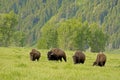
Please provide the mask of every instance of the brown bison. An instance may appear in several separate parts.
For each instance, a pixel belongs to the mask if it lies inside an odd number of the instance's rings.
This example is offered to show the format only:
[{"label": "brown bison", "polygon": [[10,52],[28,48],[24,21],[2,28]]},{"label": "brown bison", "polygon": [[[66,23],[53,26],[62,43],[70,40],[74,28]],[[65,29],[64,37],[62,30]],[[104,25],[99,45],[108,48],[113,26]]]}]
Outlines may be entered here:
[{"label": "brown bison", "polygon": [[64,51],[58,48],[54,48],[50,50],[47,55],[48,60],[54,60],[58,61],[58,60],[62,61],[62,57],[66,63],[67,59],[66,61],[66,55]]},{"label": "brown bison", "polygon": [[96,60],[93,64],[93,66],[96,65],[97,66],[101,66],[101,67],[105,65],[106,61],[106,55],[100,52],[100,53],[97,54],[97,56]]},{"label": "brown bison", "polygon": [[53,55],[52,51],[49,51],[47,55],[48,60],[56,60],[57,62],[58,59],[55,54]]},{"label": "brown bison", "polygon": [[41,53],[35,49],[31,49],[33,50],[30,52],[30,58],[33,62],[34,61],[37,59],[37,62],[41,56]]},{"label": "brown bison", "polygon": [[84,64],[85,60],[85,54],[80,51],[76,51],[74,55],[73,56],[73,60],[74,64],[80,64],[80,63]]}]

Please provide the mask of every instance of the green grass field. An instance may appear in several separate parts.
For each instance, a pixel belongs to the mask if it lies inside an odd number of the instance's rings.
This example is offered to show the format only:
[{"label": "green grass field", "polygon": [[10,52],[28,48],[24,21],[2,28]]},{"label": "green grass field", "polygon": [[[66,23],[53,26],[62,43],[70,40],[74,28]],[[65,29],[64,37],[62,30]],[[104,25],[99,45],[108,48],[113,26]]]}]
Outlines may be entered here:
[{"label": "green grass field", "polygon": [[40,61],[36,62],[38,61],[32,62],[34,61],[30,61],[29,54],[29,53],[31,50],[31,48],[7,48],[1,47],[0,50],[0,80],[120,80],[120,54],[116,53],[117,54],[106,53],[107,59],[107,61],[105,67],[92,66],[92,65],[96,58],[96,53],[85,52],[86,58],[85,64],[80,64],[74,65],[73,63],[72,56],[74,53],[74,51],[65,51],[67,56],[67,62],[53,61],[48,61],[47,58],[47,54],[48,50],[39,50],[42,54]]}]

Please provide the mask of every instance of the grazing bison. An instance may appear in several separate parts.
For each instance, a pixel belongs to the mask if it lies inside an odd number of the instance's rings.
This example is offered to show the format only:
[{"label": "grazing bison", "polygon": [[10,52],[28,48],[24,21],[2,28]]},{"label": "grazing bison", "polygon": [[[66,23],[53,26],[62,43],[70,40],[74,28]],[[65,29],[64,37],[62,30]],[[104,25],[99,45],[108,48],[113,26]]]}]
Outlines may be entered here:
[{"label": "grazing bison", "polygon": [[37,62],[41,56],[41,53],[35,49],[31,49],[33,50],[30,52],[30,58],[33,62],[34,61],[37,59]]},{"label": "grazing bison", "polygon": [[48,60],[54,60],[58,61],[58,60],[62,61],[62,57],[66,63],[67,59],[66,61],[66,55],[64,51],[58,48],[54,48],[50,50],[47,55]]},{"label": "grazing bison", "polygon": [[73,60],[74,64],[80,64],[80,63],[84,64],[85,60],[85,54],[80,51],[76,51],[74,55],[73,56]]},{"label": "grazing bison", "polygon": [[106,57],[105,54],[104,54],[100,52],[100,53],[97,54],[97,56],[96,60],[93,64],[93,66],[96,65],[97,66],[101,66],[101,67],[105,65],[106,61]]},{"label": "grazing bison", "polygon": [[52,51],[49,51],[47,55],[49,61],[50,60],[58,60],[58,59],[55,54],[53,55]]}]

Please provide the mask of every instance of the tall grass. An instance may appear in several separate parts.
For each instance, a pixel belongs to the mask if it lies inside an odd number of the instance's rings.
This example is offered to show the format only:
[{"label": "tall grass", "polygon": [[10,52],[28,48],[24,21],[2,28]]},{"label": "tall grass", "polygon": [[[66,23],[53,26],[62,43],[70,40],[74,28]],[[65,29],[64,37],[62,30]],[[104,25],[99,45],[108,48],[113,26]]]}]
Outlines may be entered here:
[{"label": "tall grass", "polygon": [[93,68],[92,63],[95,61],[96,57],[96,53],[85,52],[86,58],[85,64],[80,64],[74,65],[73,63],[72,56],[74,53],[74,51],[65,51],[67,55],[67,62],[48,61],[47,58],[47,54],[48,50],[39,50],[42,54],[40,61],[30,61],[29,57],[29,53],[31,50],[31,48],[5,48],[1,47],[0,50],[0,80],[120,80],[120,54],[112,54],[106,53],[107,57],[107,62],[105,66],[106,67],[102,67],[94,66]]}]

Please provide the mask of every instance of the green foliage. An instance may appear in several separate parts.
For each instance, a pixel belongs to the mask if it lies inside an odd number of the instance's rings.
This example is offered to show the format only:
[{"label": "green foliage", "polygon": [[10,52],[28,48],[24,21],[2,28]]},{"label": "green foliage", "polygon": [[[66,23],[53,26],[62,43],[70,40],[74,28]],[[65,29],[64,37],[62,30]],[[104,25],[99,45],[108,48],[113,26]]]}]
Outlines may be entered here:
[{"label": "green foliage", "polygon": [[88,25],[86,23],[82,23],[81,20],[77,19],[72,19],[65,21],[61,23],[60,24],[58,30],[58,43],[60,48],[68,49],[71,50],[75,50],[79,49],[83,51],[84,49],[85,51],[85,47],[87,44],[87,36],[88,32],[87,34],[88,30],[87,32]]},{"label": "green foliage", "polygon": [[22,47],[25,46],[25,34],[19,31],[18,31],[16,32],[15,32],[13,37],[14,43],[13,45]]},{"label": "green foliage", "polygon": [[81,24],[79,20],[73,19],[69,19],[71,20],[64,21],[60,23],[58,29],[57,28],[58,36],[58,44],[60,48],[67,49],[74,49],[73,40],[75,35],[74,34],[77,29]]},{"label": "green foliage", "polygon": [[91,48],[92,53],[93,52],[96,52],[105,51],[106,41],[107,43],[108,37],[102,30],[101,27],[100,27],[96,24],[94,23],[90,25],[90,30],[89,28],[90,32],[89,40],[89,44]]},{"label": "green foliage", "polygon": [[96,24],[94,24],[94,23],[89,26],[87,22],[81,22],[83,21],[78,19],[72,18],[74,19],[71,19],[63,21],[56,25],[50,24],[45,25],[42,29],[41,32],[42,34],[40,39],[38,43],[38,48],[47,49],[57,47],[67,50],[67,49],[70,50],[80,50],[84,51],[90,47],[91,47],[91,51],[94,52],[105,51],[105,47],[107,42],[107,38],[108,38],[106,34],[102,31],[102,28],[98,28],[100,27]]},{"label": "green foliage", "polygon": [[104,24],[104,31],[107,32],[108,35],[110,35],[109,41],[107,46],[106,47],[110,49],[118,49],[120,44],[119,45],[120,39],[118,36],[114,36],[117,35],[120,31],[120,27],[119,29],[120,24],[118,18],[119,20],[118,16],[120,16],[119,12],[120,14],[119,6],[120,8],[120,1],[118,0],[104,0],[106,1],[102,0],[86,0],[86,2],[85,0],[81,6],[82,6],[82,7],[78,9],[76,16],[77,17],[82,17],[85,22],[87,20],[90,24],[94,22],[98,24],[99,26],[103,27]]},{"label": "green foliage", "polygon": [[46,26],[41,29],[41,33],[42,33],[41,37],[38,43],[38,48],[47,49],[57,47],[57,35],[58,37],[57,32],[55,25],[51,24],[47,24]]},{"label": "green foliage", "polygon": [[90,37],[89,34],[89,27],[87,22],[83,22],[85,23],[82,23],[82,25],[79,25],[75,32],[77,33],[73,35],[75,35],[73,42],[74,40],[74,44],[73,44],[77,50],[81,50],[84,51],[89,47],[88,44],[88,38]]},{"label": "green foliage", "polygon": [[10,44],[12,39],[11,38],[13,37],[15,29],[15,27],[17,23],[17,19],[16,14],[15,15],[13,11],[11,12],[10,12],[7,14],[0,14],[0,23],[1,21],[0,26],[0,33],[2,37],[2,38],[1,42],[3,46],[9,46],[9,44]]},{"label": "green foliage", "polygon": [[[67,55],[67,62],[66,62],[48,61],[46,57],[47,55],[48,50],[41,49],[39,50],[42,54],[40,61],[36,62],[38,61],[32,62],[31,60],[30,62],[29,53],[31,50],[31,48],[21,48],[17,47],[11,48],[6,48],[0,47],[0,52],[3,52],[1,53],[0,54],[0,80],[40,80],[38,79],[43,80],[118,80],[120,79],[119,74],[120,76],[120,60],[119,56],[120,56],[120,51],[118,51],[119,53],[113,54],[105,53],[107,57],[107,61],[105,67],[92,66],[92,65],[96,58],[97,53],[93,54],[89,52],[85,52],[86,58],[85,64],[81,64],[75,65],[74,66],[72,58],[74,51],[65,51]],[[9,52],[10,54],[7,53]]]}]

